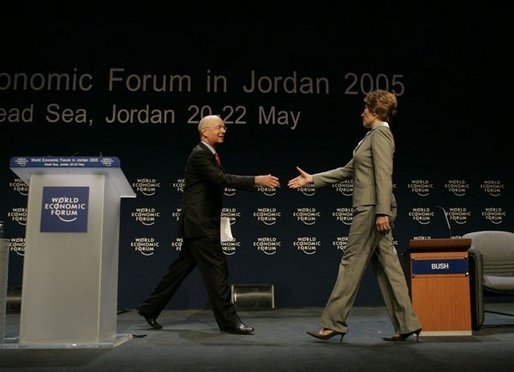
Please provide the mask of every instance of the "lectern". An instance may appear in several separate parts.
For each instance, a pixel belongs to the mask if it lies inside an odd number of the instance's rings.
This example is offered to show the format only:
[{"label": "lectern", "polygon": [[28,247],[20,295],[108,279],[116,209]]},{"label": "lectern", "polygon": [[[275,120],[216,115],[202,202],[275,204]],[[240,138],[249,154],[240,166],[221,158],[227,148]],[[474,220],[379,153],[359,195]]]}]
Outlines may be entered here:
[{"label": "lectern", "polygon": [[415,310],[419,318],[423,329],[421,335],[426,336],[437,336],[446,335],[451,336],[472,335],[469,276],[468,249],[471,245],[471,239],[430,239],[426,240],[409,240],[409,257],[410,265],[409,269],[411,298]]},{"label": "lectern", "polygon": [[136,196],[120,167],[120,160],[116,157],[38,157],[25,156],[10,158],[10,169],[29,185],[28,206],[21,303],[19,347],[114,347],[130,339],[131,335],[117,335],[117,305],[119,230],[121,198],[131,198]]}]

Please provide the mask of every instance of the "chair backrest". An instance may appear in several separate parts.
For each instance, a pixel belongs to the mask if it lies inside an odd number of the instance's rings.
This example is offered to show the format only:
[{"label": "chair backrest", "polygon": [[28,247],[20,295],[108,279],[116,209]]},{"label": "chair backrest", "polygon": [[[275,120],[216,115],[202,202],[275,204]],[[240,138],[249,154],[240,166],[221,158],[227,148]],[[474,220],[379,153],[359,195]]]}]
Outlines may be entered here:
[{"label": "chair backrest", "polygon": [[514,277],[514,233],[505,231],[486,230],[482,231],[471,232],[463,235],[462,238],[468,239],[472,240],[470,251],[478,251],[483,257],[483,275],[505,276]]}]

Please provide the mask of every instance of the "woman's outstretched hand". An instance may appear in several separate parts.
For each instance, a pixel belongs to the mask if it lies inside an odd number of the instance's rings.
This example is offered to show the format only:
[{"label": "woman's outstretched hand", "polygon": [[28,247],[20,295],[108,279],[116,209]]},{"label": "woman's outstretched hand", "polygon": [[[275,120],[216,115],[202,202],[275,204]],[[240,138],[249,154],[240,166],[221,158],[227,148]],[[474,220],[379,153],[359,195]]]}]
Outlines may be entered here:
[{"label": "woman's outstretched hand", "polygon": [[300,167],[296,166],[297,171],[298,170],[299,174],[298,176],[288,181],[288,187],[294,189],[301,187],[309,183],[313,183],[313,176],[310,174],[301,169]]}]

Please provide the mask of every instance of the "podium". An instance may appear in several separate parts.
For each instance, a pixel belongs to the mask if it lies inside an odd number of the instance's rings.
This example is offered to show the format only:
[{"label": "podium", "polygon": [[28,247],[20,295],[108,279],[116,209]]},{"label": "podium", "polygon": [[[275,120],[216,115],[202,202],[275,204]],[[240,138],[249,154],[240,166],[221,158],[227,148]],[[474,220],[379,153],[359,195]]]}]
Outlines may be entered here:
[{"label": "podium", "polygon": [[132,335],[120,335],[116,334],[117,322],[117,308],[119,232],[121,198],[132,198],[136,196],[120,167],[120,160],[116,157],[25,157],[11,157],[10,167],[29,187],[25,253],[24,257],[19,342],[15,347],[42,348],[99,347],[114,347],[130,339]]},{"label": "podium", "polygon": [[471,239],[431,239],[427,240],[409,240],[409,272],[411,297],[414,308],[420,320],[423,329],[421,335],[426,336],[451,336],[472,335],[470,296],[469,266],[467,249],[471,246]]}]

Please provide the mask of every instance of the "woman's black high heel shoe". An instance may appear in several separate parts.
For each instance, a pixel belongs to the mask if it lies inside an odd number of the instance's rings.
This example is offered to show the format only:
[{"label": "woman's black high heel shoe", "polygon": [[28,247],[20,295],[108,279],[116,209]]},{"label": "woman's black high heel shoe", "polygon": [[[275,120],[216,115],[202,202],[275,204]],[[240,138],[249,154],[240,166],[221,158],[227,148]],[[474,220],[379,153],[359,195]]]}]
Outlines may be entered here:
[{"label": "woman's black high heel shoe", "polygon": [[416,342],[420,341],[419,340],[419,335],[422,329],[421,328],[414,331],[406,333],[401,334],[397,334],[391,337],[383,337],[383,340],[388,341],[394,341],[392,342],[400,341],[404,341],[410,336],[414,334],[415,336],[416,334]]},{"label": "woman's black high heel shoe", "polygon": [[335,336],[339,335],[341,336],[340,341],[341,343],[345,334],[345,333],[340,332],[332,330],[330,330],[330,332],[326,334],[321,334],[318,332],[311,332],[307,331],[306,333],[311,336],[318,339],[324,340],[328,340]]}]

